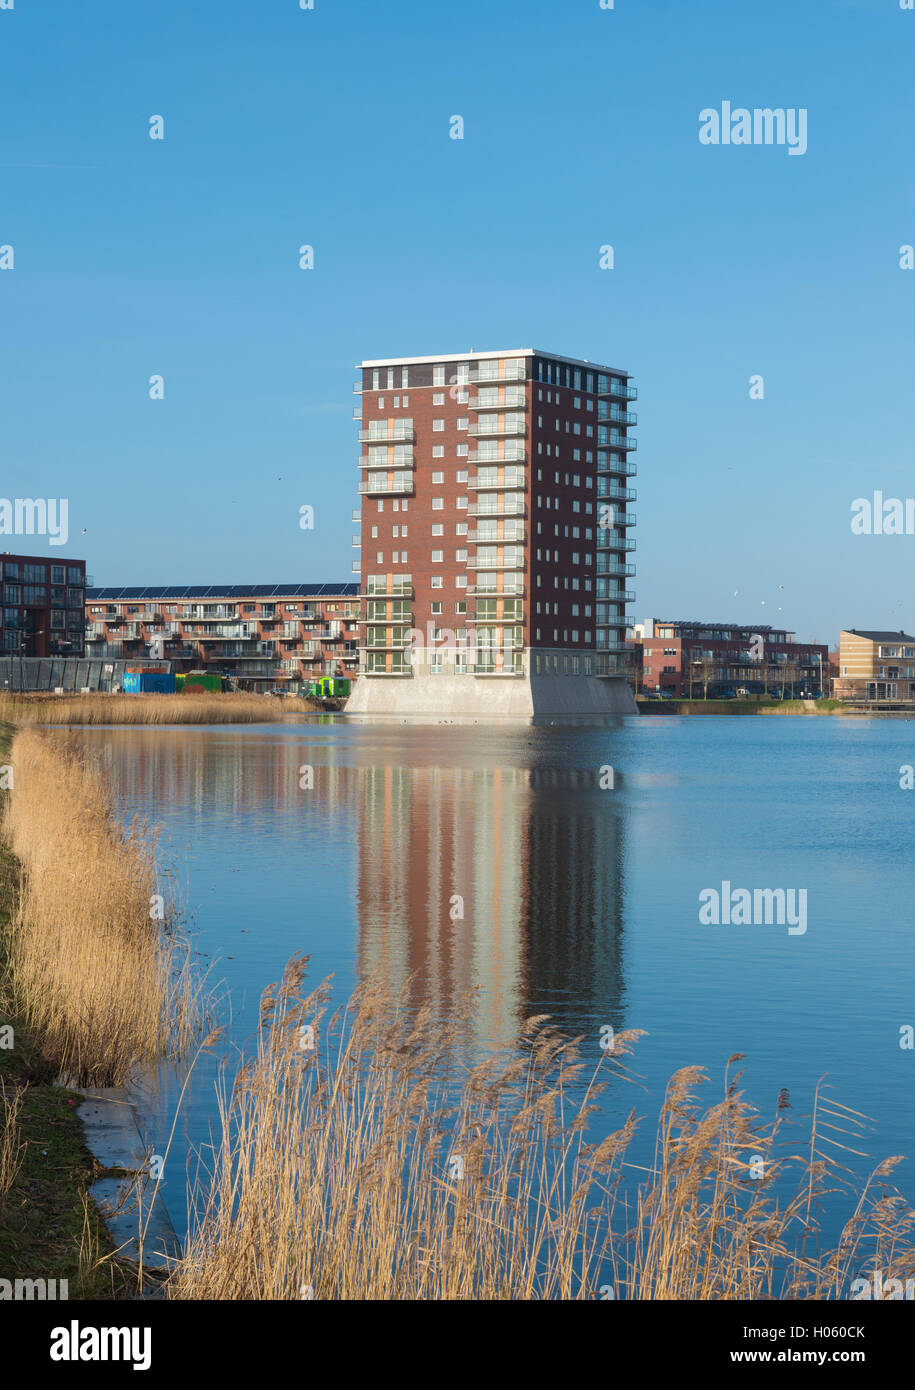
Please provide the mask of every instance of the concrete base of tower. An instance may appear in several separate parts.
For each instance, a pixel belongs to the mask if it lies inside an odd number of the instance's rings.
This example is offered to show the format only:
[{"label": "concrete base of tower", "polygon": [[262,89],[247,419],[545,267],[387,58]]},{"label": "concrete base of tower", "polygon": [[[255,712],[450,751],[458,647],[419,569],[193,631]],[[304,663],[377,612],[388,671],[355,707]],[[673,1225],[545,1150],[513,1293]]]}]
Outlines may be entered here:
[{"label": "concrete base of tower", "polygon": [[462,674],[420,674],[412,676],[361,675],[344,709],[348,715],[392,715],[404,717],[424,715],[528,718],[540,716],[615,716],[638,715],[638,709],[625,676],[600,677],[555,675],[477,676]]}]

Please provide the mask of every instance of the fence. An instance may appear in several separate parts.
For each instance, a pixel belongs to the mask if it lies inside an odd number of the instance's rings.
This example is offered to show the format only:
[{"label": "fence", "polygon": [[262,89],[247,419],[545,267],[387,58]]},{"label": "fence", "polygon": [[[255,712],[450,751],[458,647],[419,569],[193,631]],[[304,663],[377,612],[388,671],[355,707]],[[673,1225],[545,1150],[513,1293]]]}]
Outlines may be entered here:
[{"label": "fence", "polygon": [[[124,675],[129,667],[138,665],[137,661],[96,659],[13,657],[0,657],[0,691],[32,692],[51,691],[60,688],[68,692],[86,690],[108,692],[122,689]],[[144,668],[167,672],[172,668],[169,661],[143,661]]]}]

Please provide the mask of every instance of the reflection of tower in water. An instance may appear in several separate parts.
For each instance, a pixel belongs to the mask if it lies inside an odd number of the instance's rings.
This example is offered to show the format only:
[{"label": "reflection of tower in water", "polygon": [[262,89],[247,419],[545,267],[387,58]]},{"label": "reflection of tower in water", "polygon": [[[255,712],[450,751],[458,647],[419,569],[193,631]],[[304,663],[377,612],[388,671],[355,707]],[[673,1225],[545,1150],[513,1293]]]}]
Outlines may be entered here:
[{"label": "reflection of tower in water", "polygon": [[623,903],[623,816],[619,773],[613,789],[601,789],[599,771],[545,766],[532,769],[524,851],[526,864],[522,933],[526,944],[523,1007],[525,1013],[549,1013],[558,1026],[575,1033],[595,1031],[602,1023],[622,1028],[625,984],[622,966]]},{"label": "reflection of tower in water", "polygon": [[473,1036],[485,1045],[512,1043],[523,1020],[534,1013],[551,1013],[562,1026],[581,1031],[585,1021],[621,1025],[621,882],[620,817],[614,791],[600,791],[597,772],[542,767],[379,765],[366,767],[360,834],[358,903],[360,976],[378,972],[393,991],[415,972],[414,999],[430,998],[447,1014],[470,989],[481,990],[470,1015]]}]

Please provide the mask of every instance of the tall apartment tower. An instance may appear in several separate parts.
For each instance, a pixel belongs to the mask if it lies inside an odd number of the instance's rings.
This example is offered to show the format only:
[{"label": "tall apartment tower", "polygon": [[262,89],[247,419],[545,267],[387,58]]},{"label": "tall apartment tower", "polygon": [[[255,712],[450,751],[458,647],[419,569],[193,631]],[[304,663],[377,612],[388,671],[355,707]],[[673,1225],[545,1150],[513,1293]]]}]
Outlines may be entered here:
[{"label": "tall apartment tower", "polygon": [[362,623],[360,631],[360,677],[346,710],[353,713],[520,715],[637,712],[625,675],[627,583],[634,571],[631,502],[635,499],[631,401],[638,395],[626,371],[532,349],[363,361],[355,391],[361,397],[360,466]]}]

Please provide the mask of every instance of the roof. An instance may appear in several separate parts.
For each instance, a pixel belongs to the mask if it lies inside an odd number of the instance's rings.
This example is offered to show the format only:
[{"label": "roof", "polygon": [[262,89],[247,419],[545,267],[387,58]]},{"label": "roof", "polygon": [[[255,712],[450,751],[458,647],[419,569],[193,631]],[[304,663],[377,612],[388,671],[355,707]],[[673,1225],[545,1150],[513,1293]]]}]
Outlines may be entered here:
[{"label": "roof", "polygon": [[91,588],[86,589],[86,601],[169,600],[197,599],[202,600],[225,598],[240,599],[248,597],[264,598],[303,597],[327,598],[332,597],[349,597],[359,595],[358,583],[309,583],[293,582],[286,584],[223,585],[157,586]]},{"label": "roof", "polygon": [[423,356],[403,356],[384,359],[368,359],[356,364],[358,368],[368,368],[427,363],[468,362],[481,359],[526,357],[537,356],[609,373],[626,378],[630,376],[629,372],[600,363],[568,356],[536,348],[520,348],[482,351],[470,350],[466,352]]},{"label": "roof", "polygon": [[895,631],[879,630],[864,630],[848,629],[841,631],[840,636],[844,634],[857,636],[870,641],[879,642],[901,641],[915,643],[915,637],[900,630]]}]

